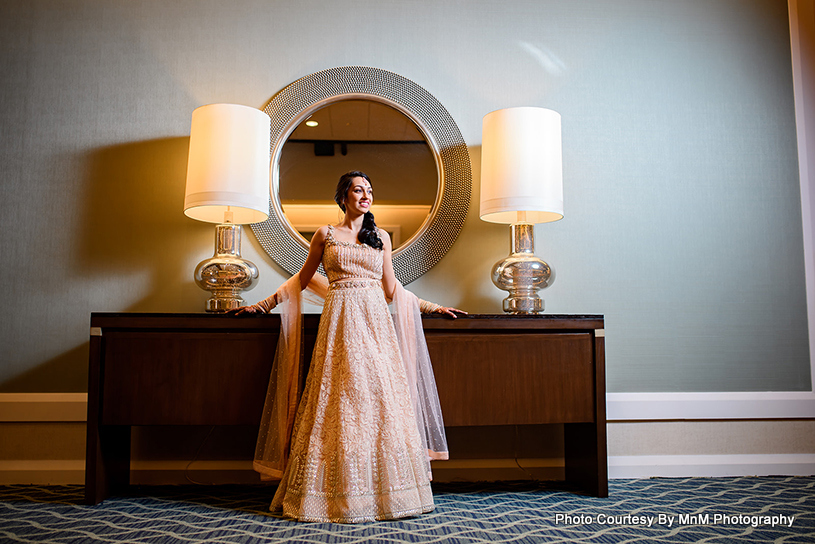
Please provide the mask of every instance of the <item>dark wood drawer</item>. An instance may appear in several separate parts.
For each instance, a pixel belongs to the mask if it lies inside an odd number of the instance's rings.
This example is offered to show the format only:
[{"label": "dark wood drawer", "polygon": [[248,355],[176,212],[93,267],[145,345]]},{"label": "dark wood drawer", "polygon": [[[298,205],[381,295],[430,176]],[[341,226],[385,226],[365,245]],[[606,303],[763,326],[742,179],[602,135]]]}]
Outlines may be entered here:
[{"label": "dark wood drawer", "polygon": [[427,338],[446,426],[458,426],[590,422],[595,421],[595,370],[593,360],[593,336],[587,333],[535,332],[519,334],[491,334],[480,330],[477,334],[465,330],[456,332],[427,331]]},{"label": "dark wood drawer", "polygon": [[105,333],[101,421],[105,425],[259,425],[278,337],[277,331],[267,333],[251,332],[232,333],[222,332],[115,332]]}]

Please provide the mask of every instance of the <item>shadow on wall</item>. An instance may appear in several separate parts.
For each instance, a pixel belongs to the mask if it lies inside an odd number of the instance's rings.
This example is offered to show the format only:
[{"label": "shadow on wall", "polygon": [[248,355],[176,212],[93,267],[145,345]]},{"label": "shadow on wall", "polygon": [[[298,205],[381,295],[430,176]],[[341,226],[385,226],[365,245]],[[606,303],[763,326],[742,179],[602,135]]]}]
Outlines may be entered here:
[{"label": "shadow on wall", "polygon": [[182,137],[126,144],[101,149],[90,154],[83,229],[74,265],[77,274],[98,278],[100,291],[94,297],[100,304],[91,311],[141,312],[186,311],[201,311],[201,291],[192,281],[192,271],[196,263],[212,253],[214,231],[210,225],[189,219],[183,213],[183,208],[189,137]]},{"label": "shadow on wall", "polygon": [[[77,305],[75,318],[89,324],[90,312],[198,312],[203,309],[202,292],[191,279],[195,264],[212,254],[214,230],[210,225],[187,218],[183,213],[183,207],[189,138],[181,137],[124,144],[94,150],[87,155],[84,191],[75,204],[80,218],[66,280],[78,279],[71,287],[85,291],[76,293]],[[0,392],[38,391],[45,392],[86,392],[89,342],[84,342],[0,385]]]},{"label": "shadow on wall", "polygon": [[86,342],[9,380],[0,384],[0,393],[35,392],[44,393],[87,392],[87,377],[89,349],[89,343]]}]

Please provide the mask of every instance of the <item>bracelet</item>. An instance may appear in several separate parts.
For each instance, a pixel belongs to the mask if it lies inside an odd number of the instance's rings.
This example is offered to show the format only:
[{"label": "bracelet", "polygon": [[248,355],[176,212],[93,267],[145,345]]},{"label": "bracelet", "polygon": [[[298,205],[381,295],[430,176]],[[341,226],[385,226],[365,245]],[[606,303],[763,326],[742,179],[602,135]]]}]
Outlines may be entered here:
[{"label": "bracelet", "polygon": [[274,294],[252,306],[259,311],[263,313],[270,313],[278,304],[276,291]]},{"label": "bracelet", "polygon": [[424,314],[430,314],[438,312],[442,307],[441,305],[421,299],[419,299],[419,304],[420,312]]}]

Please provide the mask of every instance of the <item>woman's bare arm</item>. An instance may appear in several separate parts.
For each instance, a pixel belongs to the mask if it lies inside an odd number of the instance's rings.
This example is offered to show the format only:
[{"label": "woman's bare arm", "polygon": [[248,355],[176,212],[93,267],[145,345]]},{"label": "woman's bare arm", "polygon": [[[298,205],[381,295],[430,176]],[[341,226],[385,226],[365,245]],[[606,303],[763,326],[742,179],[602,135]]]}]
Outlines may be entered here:
[{"label": "woman's bare arm", "polygon": [[301,285],[301,289],[305,289],[316,272],[322,260],[328,228],[327,226],[321,226],[315,233],[311,241],[308,255],[306,261],[300,271],[299,276]]},{"label": "woman's bare arm", "polygon": [[387,232],[379,228],[379,235],[383,243],[383,276],[382,280],[384,292],[388,300],[392,300],[395,294],[397,280],[394,272],[392,260],[392,247],[390,237]]}]

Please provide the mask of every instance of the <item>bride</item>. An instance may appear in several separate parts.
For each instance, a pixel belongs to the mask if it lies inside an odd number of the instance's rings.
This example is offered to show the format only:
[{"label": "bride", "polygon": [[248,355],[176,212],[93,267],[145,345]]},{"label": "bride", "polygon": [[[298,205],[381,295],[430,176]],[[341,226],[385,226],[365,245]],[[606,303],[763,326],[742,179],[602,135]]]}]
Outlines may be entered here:
[{"label": "bride", "polygon": [[[430,459],[447,459],[447,447],[435,385],[418,312],[444,314],[454,318],[467,312],[422,301],[404,289],[394,276],[389,235],[376,227],[372,213],[373,189],[368,175],[355,170],[340,177],[334,200],[345,213],[342,223],[320,227],[312,238],[305,266],[273,295],[257,304],[235,310],[235,314],[265,312],[281,305],[282,329],[253,464],[264,479],[281,478],[270,509],[302,521],[358,522],[407,517],[431,511],[434,507],[430,481]],[[326,298],[303,396],[298,405],[300,293],[306,288]],[[329,281],[316,273],[322,262]],[[387,306],[393,300],[393,318]]]}]

